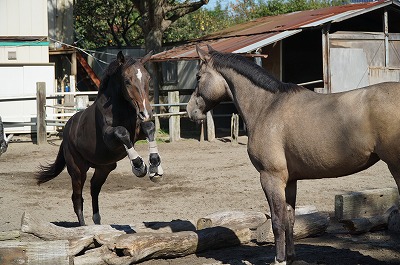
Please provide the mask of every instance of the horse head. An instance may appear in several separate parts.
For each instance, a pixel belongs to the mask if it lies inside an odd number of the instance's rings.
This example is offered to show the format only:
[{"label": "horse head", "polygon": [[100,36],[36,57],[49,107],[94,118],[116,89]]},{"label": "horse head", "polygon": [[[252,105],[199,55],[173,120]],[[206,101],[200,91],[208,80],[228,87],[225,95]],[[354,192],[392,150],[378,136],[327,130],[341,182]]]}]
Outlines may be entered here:
[{"label": "horse head", "polygon": [[141,59],[136,61],[130,58],[131,62],[126,61],[124,56],[120,50],[117,56],[118,63],[121,67],[122,81],[122,89],[124,97],[136,110],[138,118],[142,121],[146,121],[150,119],[152,115],[152,111],[148,97],[149,93],[149,86],[150,76],[146,69],[145,70],[144,64],[151,58],[152,52],[150,52],[145,56]]},{"label": "horse head", "polygon": [[230,98],[229,89],[228,85],[223,76],[213,67],[212,58],[212,54],[215,50],[208,46],[208,52],[203,50],[198,46],[195,47],[200,59],[200,66],[197,75],[197,84],[195,89],[191,96],[187,106],[187,112],[190,119],[194,121],[200,122],[206,118],[206,113],[222,101]]}]

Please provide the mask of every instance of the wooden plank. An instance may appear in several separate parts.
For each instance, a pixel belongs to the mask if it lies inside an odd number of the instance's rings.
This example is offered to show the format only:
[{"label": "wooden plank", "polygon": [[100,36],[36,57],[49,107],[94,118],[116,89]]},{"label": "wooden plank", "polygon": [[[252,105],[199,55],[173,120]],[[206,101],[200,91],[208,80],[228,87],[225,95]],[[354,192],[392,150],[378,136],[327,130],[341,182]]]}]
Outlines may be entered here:
[{"label": "wooden plank", "polygon": [[68,265],[72,264],[72,259],[71,261],[68,254],[69,242],[66,240],[61,240],[57,241],[48,241],[30,242],[8,241],[4,241],[0,242],[0,264],[15,265],[55,265],[53,264],[62,265]]},{"label": "wooden plank", "polygon": [[394,205],[399,207],[399,194],[397,188],[386,188],[382,189],[367,190],[356,192],[352,192],[335,196],[335,216],[339,221],[343,220],[347,220],[357,218],[363,218],[375,216],[379,215],[383,215],[386,211]]}]

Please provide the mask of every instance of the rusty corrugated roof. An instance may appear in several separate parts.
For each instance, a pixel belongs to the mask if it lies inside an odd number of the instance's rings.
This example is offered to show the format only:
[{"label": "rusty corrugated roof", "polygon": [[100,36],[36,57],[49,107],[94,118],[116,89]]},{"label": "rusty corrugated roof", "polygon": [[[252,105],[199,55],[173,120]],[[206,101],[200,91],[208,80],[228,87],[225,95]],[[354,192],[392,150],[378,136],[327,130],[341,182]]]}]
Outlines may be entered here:
[{"label": "rusty corrugated roof", "polygon": [[154,55],[151,60],[155,61],[178,60],[188,60],[197,58],[197,54],[195,50],[196,43],[202,46],[209,44],[215,49],[222,52],[239,53],[244,53],[256,50],[256,49],[285,38],[301,31],[306,28],[318,27],[328,22],[340,21],[352,17],[392,4],[393,1],[384,0],[380,1],[330,7],[314,10],[309,10],[290,13],[281,15],[264,17],[245,23],[234,26],[212,34],[201,39],[192,41],[188,43]]}]

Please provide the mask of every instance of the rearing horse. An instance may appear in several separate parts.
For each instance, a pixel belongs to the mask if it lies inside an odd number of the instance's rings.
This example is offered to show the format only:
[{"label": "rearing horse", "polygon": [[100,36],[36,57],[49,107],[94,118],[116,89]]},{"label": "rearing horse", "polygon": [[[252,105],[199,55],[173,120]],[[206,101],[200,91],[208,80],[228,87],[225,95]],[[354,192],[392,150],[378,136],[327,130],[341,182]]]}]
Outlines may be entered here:
[{"label": "rearing horse", "polygon": [[149,169],[150,179],[154,181],[160,180],[163,173],[155,139],[155,130],[154,123],[150,120],[152,112],[148,96],[149,92],[149,81],[150,77],[143,65],[151,58],[151,52],[140,60],[122,56],[122,52],[119,52],[116,60],[111,63],[106,70],[101,82],[98,94],[93,104],[83,111],[77,113],[68,120],[63,132],[63,139],[55,162],[46,166],[41,166],[36,175],[37,183],[41,184],[54,178],[60,174],[66,166],[71,177],[73,191],[72,198],[74,209],[80,225],[84,225],[82,190],[87,176],[87,172],[90,167],[95,168],[91,183],[91,192],[93,212],[93,220],[95,224],[100,224],[101,219],[99,214],[98,195],[110,172],[116,168],[117,162],[127,155],[131,162],[133,173],[140,178],[147,174],[147,166],[134,148],[134,144],[137,140],[148,138],[150,153],[150,164]]},{"label": "rearing horse", "polygon": [[293,237],[297,181],[303,179],[333,178],[353,174],[369,167],[380,160],[386,162],[399,188],[400,180],[400,83],[392,82],[378,84],[363,88],[341,93],[329,94],[319,94],[294,84],[284,83],[273,77],[262,68],[240,55],[219,53],[210,47],[208,52],[196,47],[201,63],[198,73],[198,83],[187,107],[188,116],[195,121],[206,119],[205,113],[224,100],[232,99],[246,125],[248,136],[248,154],[252,163],[260,174],[260,181],[270,207],[276,250],[275,261],[271,264],[285,264],[294,260],[295,252]]}]

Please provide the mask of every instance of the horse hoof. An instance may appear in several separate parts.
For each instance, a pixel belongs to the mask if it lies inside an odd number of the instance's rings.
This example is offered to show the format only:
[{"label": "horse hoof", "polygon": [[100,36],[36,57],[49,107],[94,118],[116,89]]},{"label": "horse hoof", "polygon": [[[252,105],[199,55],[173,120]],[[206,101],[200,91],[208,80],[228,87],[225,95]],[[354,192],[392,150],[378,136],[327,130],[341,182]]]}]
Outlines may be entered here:
[{"label": "horse hoof", "polygon": [[160,164],[159,166],[154,166],[150,165],[149,170],[149,176],[151,181],[156,183],[162,181],[163,177],[163,170]]},{"label": "horse hoof", "polygon": [[140,178],[144,177],[147,173],[147,167],[145,163],[144,162],[140,168],[139,168],[132,166],[132,171],[134,174],[136,176]]},{"label": "horse hoof", "polygon": [[156,174],[152,176],[151,175],[149,176],[151,181],[155,183],[161,182],[163,180],[163,176],[162,175],[158,175]]}]

